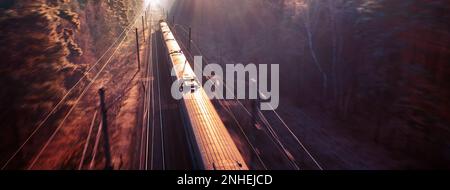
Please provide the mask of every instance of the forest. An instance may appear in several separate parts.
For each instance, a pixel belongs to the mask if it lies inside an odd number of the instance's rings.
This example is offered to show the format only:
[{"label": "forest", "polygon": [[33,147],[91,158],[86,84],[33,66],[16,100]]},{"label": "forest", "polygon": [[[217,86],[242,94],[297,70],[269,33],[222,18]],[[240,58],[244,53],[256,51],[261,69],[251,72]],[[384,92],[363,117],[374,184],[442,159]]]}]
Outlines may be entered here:
[{"label": "forest", "polygon": [[[192,29],[192,55],[202,55],[209,63],[226,64],[280,64],[280,106],[273,112],[265,110],[264,114],[276,129],[289,124],[326,169],[450,169],[450,61],[450,3],[446,0],[218,0],[158,0],[161,10],[154,8],[170,23],[178,41],[185,44],[188,26]],[[0,164],[8,163],[12,155],[19,157],[11,164],[10,168],[23,168],[62,122],[66,125],[36,168],[76,168],[83,149],[84,138],[93,115],[92,125],[96,124],[97,87],[108,86],[108,101],[112,102],[110,112],[113,154],[113,160],[120,169],[131,168],[138,108],[141,96],[136,62],[136,51],[145,49],[144,44],[135,49],[134,32],[127,29],[135,24],[143,7],[143,0],[115,0],[101,1],[79,0],[0,0],[0,109]],[[123,47],[112,60],[112,66],[106,67],[111,60],[102,59],[109,56],[120,38],[124,37]],[[80,93],[97,80],[82,101],[76,99]],[[32,140],[33,130],[42,126],[42,130]],[[69,119],[63,116],[77,106]],[[280,133],[281,139],[289,139],[289,133]],[[101,69],[95,67],[98,63],[106,65]],[[139,24],[137,30],[146,32]],[[98,166],[103,161],[97,156]],[[28,142],[27,146],[21,147],[22,142]],[[241,101],[249,107],[249,102]],[[291,141],[287,145],[295,147]]]},{"label": "forest", "polygon": [[[21,166],[30,159],[32,155],[36,153],[35,149],[42,146],[41,141],[55,129],[55,124],[62,121],[62,114],[75,104],[76,96],[82,92],[82,88],[71,89],[80,81],[78,86],[84,87],[94,78],[91,69],[109,46],[113,44],[111,39],[117,38],[124,28],[131,23],[136,14],[136,10],[141,10],[143,2],[138,0],[134,1],[111,0],[107,1],[72,0],[22,0],[18,1],[2,0],[0,4],[0,45],[1,62],[0,67],[0,85],[4,87],[0,94],[0,120],[2,124],[0,131],[0,162],[4,164],[19,146],[26,141],[30,141],[17,156],[20,161],[14,164]],[[53,153],[50,157],[59,159],[61,152],[69,157],[73,154],[71,150],[63,149],[58,153]],[[38,127],[45,129],[39,131],[37,138],[28,139]],[[97,107],[94,103],[86,101],[87,107]],[[49,118],[45,117],[53,111],[56,115]],[[58,102],[64,98],[68,99],[59,106]],[[44,118],[49,119],[49,123],[42,123]],[[59,110],[51,110],[58,106]],[[74,141],[80,143],[79,138]],[[123,53],[124,57],[129,55]],[[97,94],[94,89],[93,94]]]},{"label": "forest", "polygon": [[[449,167],[450,129],[450,92],[448,85],[450,78],[450,35],[449,31],[450,5],[445,0],[427,1],[422,0],[400,1],[372,0],[282,0],[242,1],[232,3],[200,0],[191,3],[176,0],[171,11],[175,16],[175,22],[191,26],[193,31],[193,39],[203,47],[203,54],[213,62],[224,64],[232,63],[280,64],[281,74],[281,102],[280,111],[298,118],[297,112],[303,112],[315,120],[309,124],[321,130],[309,133],[305,131],[305,138],[310,139],[315,152],[326,152],[323,148],[333,147],[334,140],[322,140],[329,136],[337,136],[333,131],[347,131],[343,138],[352,141],[362,141],[375,145],[361,148],[366,149],[377,147],[400,155],[397,164],[393,164],[387,168],[430,168]],[[353,145],[348,145],[347,150],[339,153],[337,145],[335,152],[323,155],[332,159],[336,155],[344,160],[349,160],[357,154],[348,154]],[[420,164],[409,164],[401,159],[408,160],[412,159]],[[369,168],[375,167],[364,164],[356,167]],[[341,167],[353,167],[345,164]],[[328,141],[321,146],[322,141]]]}]

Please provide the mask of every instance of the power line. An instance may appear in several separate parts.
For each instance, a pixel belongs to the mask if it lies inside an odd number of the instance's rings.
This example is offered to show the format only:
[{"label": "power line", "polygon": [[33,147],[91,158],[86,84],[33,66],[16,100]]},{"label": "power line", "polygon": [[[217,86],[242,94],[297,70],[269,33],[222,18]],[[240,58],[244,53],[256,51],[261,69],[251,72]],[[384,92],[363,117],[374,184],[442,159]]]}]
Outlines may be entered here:
[{"label": "power line", "polygon": [[95,124],[97,112],[99,111],[95,111],[93,118],[91,122],[91,123],[87,138],[86,139],[85,145],[83,151],[78,168],[78,170],[81,170],[83,166],[85,158],[85,154],[86,155],[90,140],[93,129]]},{"label": "power line", "polygon": [[[64,118],[61,122],[59,126],[58,126],[39,152],[28,168],[28,169],[32,169],[32,168],[45,150],[56,135],[59,130],[63,127],[63,125],[68,118],[69,116],[74,110],[78,104],[90,88],[98,78],[105,68],[108,66],[112,59],[120,48],[129,34],[127,33],[126,33],[110,57],[97,74],[87,86],[80,95],[72,106],[68,113],[66,114]],[[136,19],[133,25],[137,22],[137,19]],[[129,31],[131,27],[127,29]]]},{"label": "power line", "polygon": [[92,169],[93,168],[95,163],[94,163],[96,158],[98,147],[101,135],[102,127],[102,122],[100,121],[97,131],[97,132],[94,145],[93,150],[92,157],[89,165],[89,169]]},{"label": "power line", "polygon": [[275,114],[285,127],[303,149],[314,162],[319,169],[322,170],[323,170],[323,167],[319,163],[304,145],[291,129],[281,117],[274,109],[271,105],[269,105],[272,109]]},{"label": "power line", "polygon": [[238,126],[240,130],[246,139],[246,140],[249,144],[251,148],[255,154],[265,170],[267,170],[268,169],[266,165],[262,159],[260,155],[256,150],[256,149],[243,129],[243,128],[240,124],[236,117],[229,106],[224,105],[220,102],[219,101],[219,106],[220,104],[233,119]]},{"label": "power line", "polygon": [[[9,164],[25,146],[43,126],[48,120],[57,110],[69,96],[81,82],[81,81],[87,77],[87,74],[91,72],[101,61],[112,48],[119,42],[121,38],[125,33],[129,27],[134,25],[135,24],[130,24],[123,30],[117,39],[102,55],[97,61],[75,84],[58,102],[52,109],[51,111],[46,114],[45,118],[40,121],[33,131],[27,138],[19,147],[13,154],[5,163],[0,170],[4,170]],[[138,16],[136,19],[137,20]]]},{"label": "power line", "polygon": [[[227,108],[221,103],[218,104],[223,107],[227,112],[236,122],[242,133],[257,156],[259,160],[265,169],[267,169],[266,165],[265,164],[262,160],[260,156],[256,151],[256,150],[243,129],[243,128],[239,123],[232,112],[230,108]],[[189,52],[187,52],[188,56],[192,59],[193,59],[193,57],[191,53]],[[182,41],[183,40],[180,40],[181,46],[183,46],[185,49],[186,47]],[[250,116],[252,116],[250,112],[244,107],[246,111],[247,111]],[[205,61],[206,61],[208,65],[210,63],[208,62],[205,57]],[[211,79],[209,76],[206,78]],[[177,24],[179,26],[183,26],[178,24]],[[187,30],[183,30],[186,32],[187,32]],[[200,51],[198,47],[196,48]],[[226,87],[228,88],[227,85]]]},{"label": "power line", "polygon": [[[272,109],[271,110],[277,117],[283,125],[289,132],[297,142],[307,154],[313,161],[317,167],[321,170],[323,170],[323,167],[319,163],[317,160],[310,152],[303,143],[287,124],[273,107],[270,105]],[[175,24],[174,27],[178,26],[186,33],[189,31],[185,28],[188,27],[180,24]],[[248,109],[238,100],[234,97],[236,100],[244,109],[251,117],[252,115]],[[199,47],[195,42],[194,40],[191,40],[192,43],[196,48],[200,54],[204,55]],[[226,83],[224,81],[225,88],[229,91],[231,91]],[[267,121],[268,121],[265,115],[261,113],[260,115]],[[280,141],[279,140],[280,146],[284,147]],[[209,63],[206,58],[204,58],[207,63],[208,65]],[[269,128],[270,123],[268,122],[267,123]]]},{"label": "power line", "polygon": [[[42,149],[39,152],[28,168],[28,169],[32,169],[35,164],[45,150],[56,135],[59,130],[63,127],[63,125],[70,115],[75,109],[78,104],[90,88],[94,83],[98,77],[99,77],[102,72],[110,62],[122,43],[121,43],[117,49],[115,50],[113,54],[108,61],[102,68],[94,78],[91,82],[80,95],[77,99],[74,104],[69,111],[65,116],[58,127],[57,127],[53,133],[44,145]],[[123,38],[123,42],[127,38]]]}]

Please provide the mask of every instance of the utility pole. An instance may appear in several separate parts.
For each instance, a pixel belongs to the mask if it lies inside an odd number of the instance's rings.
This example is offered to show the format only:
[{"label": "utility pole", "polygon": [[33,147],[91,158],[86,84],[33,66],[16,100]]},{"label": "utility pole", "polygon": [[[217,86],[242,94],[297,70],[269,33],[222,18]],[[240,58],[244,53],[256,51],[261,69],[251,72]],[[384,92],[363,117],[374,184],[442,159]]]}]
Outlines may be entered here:
[{"label": "utility pole", "polygon": [[172,25],[175,26],[175,16],[173,14],[172,19]]},{"label": "utility pole", "polygon": [[146,42],[145,35],[145,25],[144,16],[142,16],[142,28],[143,36],[144,44]]},{"label": "utility pole", "polygon": [[189,27],[189,35],[188,48],[189,52],[191,50],[191,46],[192,36],[192,29],[193,28]]},{"label": "utility pole", "polygon": [[148,19],[147,14],[148,10],[146,10],[145,13],[145,20],[147,23]]},{"label": "utility pole", "polygon": [[136,30],[136,43],[137,53],[138,67],[138,71],[140,71],[140,52],[139,41],[138,32],[138,28],[134,29]]},{"label": "utility pole", "polygon": [[111,170],[113,169],[112,165],[111,158],[110,148],[108,131],[107,116],[107,110],[105,104],[105,91],[102,87],[101,89],[99,89],[100,102],[100,106],[102,118],[102,132],[104,141],[103,145],[105,157],[105,170]]}]

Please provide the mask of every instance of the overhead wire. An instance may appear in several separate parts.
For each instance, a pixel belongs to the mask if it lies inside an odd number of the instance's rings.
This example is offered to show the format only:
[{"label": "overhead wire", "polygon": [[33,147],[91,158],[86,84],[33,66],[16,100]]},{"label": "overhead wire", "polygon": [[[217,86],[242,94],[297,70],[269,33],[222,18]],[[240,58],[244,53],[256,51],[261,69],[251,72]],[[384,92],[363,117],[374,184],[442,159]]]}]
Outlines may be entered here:
[{"label": "overhead wire", "polygon": [[[293,131],[275,109],[270,105],[268,105],[272,108],[271,110],[276,116],[277,118],[288,131],[291,135],[305,152],[307,153],[308,157],[310,157],[319,170],[323,170],[323,168],[319,162],[317,160],[306,147],[304,144]],[[193,39],[191,39],[191,43],[203,57],[205,61],[209,64],[202,51]],[[241,102],[234,97],[235,99],[238,103],[245,111],[249,116],[253,115]],[[176,24],[173,26],[175,27],[179,26],[185,33],[189,32],[186,25]],[[224,81],[224,85],[227,90],[232,93],[227,84]],[[270,129],[274,132],[273,128],[269,122],[267,122],[266,126],[272,128]],[[260,116],[266,120],[267,121],[268,121],[265,115],[261,113]],[[285,151],[284,145],[278,140],[279,143]],[[276,136],[273,137],[276,138]]]},{"label": "overhead wire", "polygon": [[[70,115],[74,110],[78,104],[90,88],[96,81],[100,75],[109,64],[110,62],[111,64],[112,59],[121,47],[127,37],[128,37],[129,33],[125,32],[125,36],[122,37],[120,42],[106,62],[97,73],[95,76],[82,92],[78,97],[75,102],[72,106],[71,108],[60,123],[60,124],[54,131],[50,137],[35,157],[31,163],[28,167],[28,169],[32,169],[42,154],[56,135],[59,130],[63,127],[63,125]],[[128,28],[127,27],[125,31],[130,31],[132,26],[134,26],[140,16],[139,17],[138,15],[132,25],[131,23]],[[140,15],[144,14],[142,12]]]}]

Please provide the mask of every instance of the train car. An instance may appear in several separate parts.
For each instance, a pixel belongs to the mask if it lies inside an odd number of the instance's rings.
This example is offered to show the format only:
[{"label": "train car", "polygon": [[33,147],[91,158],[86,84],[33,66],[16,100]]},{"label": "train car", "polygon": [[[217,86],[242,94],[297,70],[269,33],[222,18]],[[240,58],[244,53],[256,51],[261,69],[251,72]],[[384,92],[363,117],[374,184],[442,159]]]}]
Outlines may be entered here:
[{"label": "train car", "polygon": [[184,119],[193,158],[195,169],[206,170],[248,170],[248,167],[232,138],[208,96],[205,91],[199,83],[195,74],[186,57],[183,53],[181,48],[177,42],[170,28],[166,22],[160,21],[160,28],[172,68],[176,73],[176,80],[180,81],[183,88],[189,88],[188,92],[183,94],[181,101]]}]

